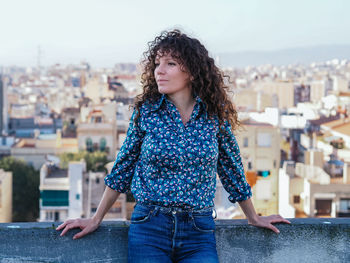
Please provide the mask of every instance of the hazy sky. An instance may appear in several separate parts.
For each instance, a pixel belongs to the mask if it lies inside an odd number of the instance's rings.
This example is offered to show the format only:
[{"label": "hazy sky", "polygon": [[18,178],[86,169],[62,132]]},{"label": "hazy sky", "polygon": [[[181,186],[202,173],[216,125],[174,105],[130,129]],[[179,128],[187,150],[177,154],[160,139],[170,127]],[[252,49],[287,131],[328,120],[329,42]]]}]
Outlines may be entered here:
[{"label": "hazy sky", "polygon": [[251,50],[269,50],[329,44],[350,44],[350,1],[344,0],[205,0],[131,0],[127,1],[115,0],[0,0],[0,65],[9,65],[28,66],[37,64],[38,45],[42,51],[42,65],[77,63],[85,59],[93,66],[111,66],[118,62],[138,62],[147,46],[147,42],[151,40],[160,32],[165,29],[180,28],[192,36],[199,38],[206,46],[212,55],[224,52],[233,52]]}]

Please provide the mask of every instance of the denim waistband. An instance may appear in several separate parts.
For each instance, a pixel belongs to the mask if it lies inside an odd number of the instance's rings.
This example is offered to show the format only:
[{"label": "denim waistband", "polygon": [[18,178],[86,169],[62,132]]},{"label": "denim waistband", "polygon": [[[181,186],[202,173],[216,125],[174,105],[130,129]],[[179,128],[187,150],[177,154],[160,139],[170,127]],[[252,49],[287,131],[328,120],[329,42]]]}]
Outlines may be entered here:
[{"label": "denim waistband", "polygon": [[163,213],[174,213],[172,212],[181,213],[189,213],[198,214],[215,211],[214,207],[209,207],[198,209],[194,208],[190,208],[172,207],[167,207],[156,205],[150,204],[136,203],[137,206],[140,206],[146,208],[157,210]]}]

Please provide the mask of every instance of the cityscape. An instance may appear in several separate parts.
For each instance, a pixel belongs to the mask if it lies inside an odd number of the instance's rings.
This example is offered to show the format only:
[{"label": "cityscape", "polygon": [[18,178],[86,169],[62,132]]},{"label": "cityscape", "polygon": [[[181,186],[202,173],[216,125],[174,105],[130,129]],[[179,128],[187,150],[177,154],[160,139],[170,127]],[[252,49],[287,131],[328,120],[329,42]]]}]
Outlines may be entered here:
[{"label": "cityscape", "polygon": [[[87,61],[78,64],[26,67],[4,66],[0,68],[1,77],[0,88],[0,126],[2,135],[0,141],[0,222],[54,222],[79,217],[92,217],[104,192],[104,178],[110,171],[117,154],[125,138],[131,115],[131,104],[142,89],[140,83],[141,65],[134,63],[117,63],[113,68],[93,68]],[[235,133],[240,149],[246,177],[253,190],[253,203],[259,215],[279,214],[287,218],[307,217],[350,217],[350,61],[345,59],[333,59],[318,63],[275,66],[270,64],[238,68],[234,67],[221,68],[226,76],[227,84],[230,88],[230,97],[237,107],[242,126]],[[218,219],[242,219],[244,215],[237,205],[228,202],[227,195],[218,178],[215,205]],[[130,193],[121,195],[107,215],[105,220],[129,220],[135,202]]]},{"label": "cityscape", "polygon": [[[0,81],[0,262],[129,262],[129,255],[140,253],[142,262],[146,262],[150,253],[159,245],[171,249],[171,262],[187,262],[182,252],[187,251],[194,261],[197,254],[203,256],[195,262],[210,262],[209,238],[214,238],[219,263],[249,262],[274,263],[284,262],[291,263],[350,262],[350,37],[349,0],[302,1],[252,0],[243,1],[221,0],[166,1],[76,0],[5,0],[1,2]],[[215,208],[203,216],[199,211],[179,212],[174,208],[166,215],[158,207],[139,214],[132,192],[121,194],[117,200],[108,202],[109,210],[100,223],[102,206],[98,207],[104,193],[106,200],[116,193],[106,188],[105,179],[111,172],[117,156],[126,138],[136,96],[142,93],[142,74],[145,60],[155,38],[172,30],[178,30],[202,44],[223,75],[229,98],[237,109],[239,124],[233,132],[241,153],[234,152],[236,161],[242,161],[246,180],[252,189],[252,202],[229,202],[228,182],[224,179],[224,186],[215,171],[211,175],[210,194],[216,181]],[[179,140],[179,154],[157,151],[162,157],[177,161],[185,173],[184,182],[191,181],[184,191],[178,191],[182,186],[169,179],[172,195],[180,196],[184,193],[195,193],[193,199],[202,200],[208,194],[190,190],[200,185],[187,176],[197,167],[190,160],[195,156],[197,165],[206,163],[208,148],[193,155],[195,151]],[[154,226],[155,230],[141,236],[139,245],[132,244],[133,233]],[[201,120],[197,105],[192,115]],[[184,178],[172,170],[170,178]],[[141,244],[144,240],[151,243],[147,247]],[[180,106],[178,110],[184,124]],[[166,163],[154,161],[157,165]]]}]

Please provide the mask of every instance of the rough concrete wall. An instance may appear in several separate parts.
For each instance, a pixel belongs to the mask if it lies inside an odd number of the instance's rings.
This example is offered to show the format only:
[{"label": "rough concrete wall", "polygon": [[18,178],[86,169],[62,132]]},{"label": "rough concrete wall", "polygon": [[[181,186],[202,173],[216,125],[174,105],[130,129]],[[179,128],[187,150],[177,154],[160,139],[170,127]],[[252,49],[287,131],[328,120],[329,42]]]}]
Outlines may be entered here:
[{"label": "rough concrete wall", "polygon": [[[282,233],[278,235],[268,230],[260,229],[247,225],[247,220],[218,220],[216,233],[218,254],[221,263],[248,262],[282,262],[287,263],[318,262],[350,262],[350,218],[336,219],[323,219],[292,219],[292,225],[277,225]],[[64,237],[59,237],[59,233],[54,229],[58,224],[42,223],[22,223],[0,224],[0,262],[81,262],[127,262],[127,238],[128,222],[104,222],[96,232],[80,240],[72,240],[72,236],[79,230],[73,230]]]}]

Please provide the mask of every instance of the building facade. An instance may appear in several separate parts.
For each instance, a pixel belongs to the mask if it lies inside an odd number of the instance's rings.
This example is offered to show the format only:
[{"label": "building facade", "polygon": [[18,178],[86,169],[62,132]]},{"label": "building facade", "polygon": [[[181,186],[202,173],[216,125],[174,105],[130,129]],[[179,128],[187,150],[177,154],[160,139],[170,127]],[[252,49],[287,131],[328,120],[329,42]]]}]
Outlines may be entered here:
[{"label": "building facade", "polygon": [[5,172],[4,170],[0,169],[0,223],[12,222],[12,173],[10,172]]},{"label": "building facade", "polygon": [[258,123],[251,120],[246,120],[241,123],[243,123],[243,129],[237,133],[237,140],[240,148],[243,164],[245,169],[248,182],[251,186],[253,191],[253,202],[258,214],[265,215],[278,213],[278,173],[280,161],[280,134],[278,128],[269,124],[263,123]]}]

